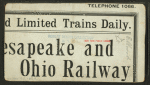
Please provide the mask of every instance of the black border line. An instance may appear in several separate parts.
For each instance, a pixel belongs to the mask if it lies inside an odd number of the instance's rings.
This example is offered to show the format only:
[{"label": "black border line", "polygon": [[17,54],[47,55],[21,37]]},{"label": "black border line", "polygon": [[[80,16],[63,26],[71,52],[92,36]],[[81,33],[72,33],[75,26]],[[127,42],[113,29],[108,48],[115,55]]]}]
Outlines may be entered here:
[{"label": "black border line", "polygon": [[131,32],[124,32],[110,31],[72,31],[58,30],[5,30],[5,32],[16,32],[29,33],[74,33],[87,34],[131,34]]},{"label": "black border line", "polygon": [[135,12],[131,12],[117,13],[116,15],[116,11],[110,12],[100,13],[102,12],[97,13],[99,12],[92,12],[92,13],[88,11],[65,11],[59,10],[61,11],[56,10],[58,11],[46,10],[48,11],[42,10],[17,10],[13,11],[9,10],[8,12],[6,9],[5,14],[12,14],[16,15],[14,14],[27,15],[79,15],[86,16],[84,15],[89,16],[134,16],[135,14]]},{"label": "black border line", "polygon": [[137,13],[135,13],[134,18],[134,42],[133,40],[134,44],[134,45],[133,49],[134,47],[133,51],[134,49],[133,53],[134,51],[133,56],[133,82],[134,82],[138,81],[136,79],[136,74],[137,76],[136,71],[137,73],[136,69],[137,71],[137,65],[136,67],[137,61],[137,55],[136,57],[137,53],[136,55],[137,49],[137,45],[138,47],[137,40],[138,42],[137,38],[138,40],[137,35]]}]

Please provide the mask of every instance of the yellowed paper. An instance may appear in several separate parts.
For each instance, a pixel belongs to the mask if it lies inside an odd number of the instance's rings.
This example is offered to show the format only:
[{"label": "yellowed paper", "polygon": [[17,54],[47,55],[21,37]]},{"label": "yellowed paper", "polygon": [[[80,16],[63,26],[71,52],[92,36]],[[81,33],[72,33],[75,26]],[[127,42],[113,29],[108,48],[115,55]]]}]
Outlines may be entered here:
[{"label": "yellowed paper", "polygon": [[113,4],[103,3],[51,3],[47,4],[41,3],[37,4],[23,3],[15,3],[11,4],[7,4],[5,12],[5,31],[4,54],[4,74],[5,80],[12,81],[76,81],[99,82],[144,82],[145,63],[145,46],[144,42],[145,36],[145,9],[144,5],[140,4],[119,4],[111,3]]}]

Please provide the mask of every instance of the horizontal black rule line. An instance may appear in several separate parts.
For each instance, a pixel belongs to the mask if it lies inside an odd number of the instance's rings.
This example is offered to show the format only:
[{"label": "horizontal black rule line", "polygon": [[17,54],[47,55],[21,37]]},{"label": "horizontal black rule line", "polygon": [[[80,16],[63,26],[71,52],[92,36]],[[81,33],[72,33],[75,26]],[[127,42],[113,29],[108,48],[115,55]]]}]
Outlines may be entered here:
[{"label": "horizontal black rule line", "polygon": [[[40,31],[38,32],[43,31],[47,31],[45,32],[49,31],[52,32],[50,31],[61,32],[106,32],[110,33],[108,32],[113,33],[119,33],[117,32],[119,31],[72,31],[58,30],[5,30],[5,32],[24,32],[22,31],[26,32],[30,31],[29,32],[33,31],[31,32],[36,32]],[[120,33],[132,33],[130,32],[119,32]]]},{"label": "horizontal black rule line", "polygon": [[132,34],[130,33],[123,33],[125,32],[119,33],[121,32],[115,33],[92,33],[88,32],[90,33],[86,32],[19,32],[22,33],[74,33],[87,34]]},{"label": "horizontal black rule line", "polygon": [[[30,32],[26,31],[26,32],[30,33],[103,33],[101,32],[73,32],[75,31],[69,32]],[[115,33],[120,34],[118,33],[125,34],[132,34],[129,32],[108,32],[104,34],[111,33]],[[7,32],[25,32],[25,31],[4,31]]]}]

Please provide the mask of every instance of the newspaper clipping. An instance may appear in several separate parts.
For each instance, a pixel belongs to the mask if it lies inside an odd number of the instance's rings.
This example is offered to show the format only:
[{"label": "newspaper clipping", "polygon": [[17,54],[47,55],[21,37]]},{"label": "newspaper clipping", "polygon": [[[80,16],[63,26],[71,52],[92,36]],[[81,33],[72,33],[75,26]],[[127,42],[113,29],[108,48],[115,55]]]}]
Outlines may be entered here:
[{"label": "newspaper clipping", "polygon": [[107,3],[38,3],[34,4],[28,3],[6,3],[5,13],[4,54],[4,76],[5,80],[10,81],[60,81],[93,82],[143,82],[145,77],[145,43],[145,6],[142,4],[129,4]]}]

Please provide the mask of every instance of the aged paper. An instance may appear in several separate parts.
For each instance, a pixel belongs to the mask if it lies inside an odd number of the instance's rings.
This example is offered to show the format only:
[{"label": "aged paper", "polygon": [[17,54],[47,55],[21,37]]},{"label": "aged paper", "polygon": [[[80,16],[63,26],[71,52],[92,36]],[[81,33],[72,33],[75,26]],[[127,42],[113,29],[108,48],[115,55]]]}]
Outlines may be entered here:
[{"label": "aged paper", "polygon": [[10,81],[76,81],[99,82],[144,82],[145,62],[145,43],[144,45],[145,37],[145,8],[143,4],[136,4],[96,3],[51,3],[47,4],[41,3],[36,4],[26,3],[10,3],[6,5],[5,14],[5,26],[4,59],[4,76],[5,80]]}]

